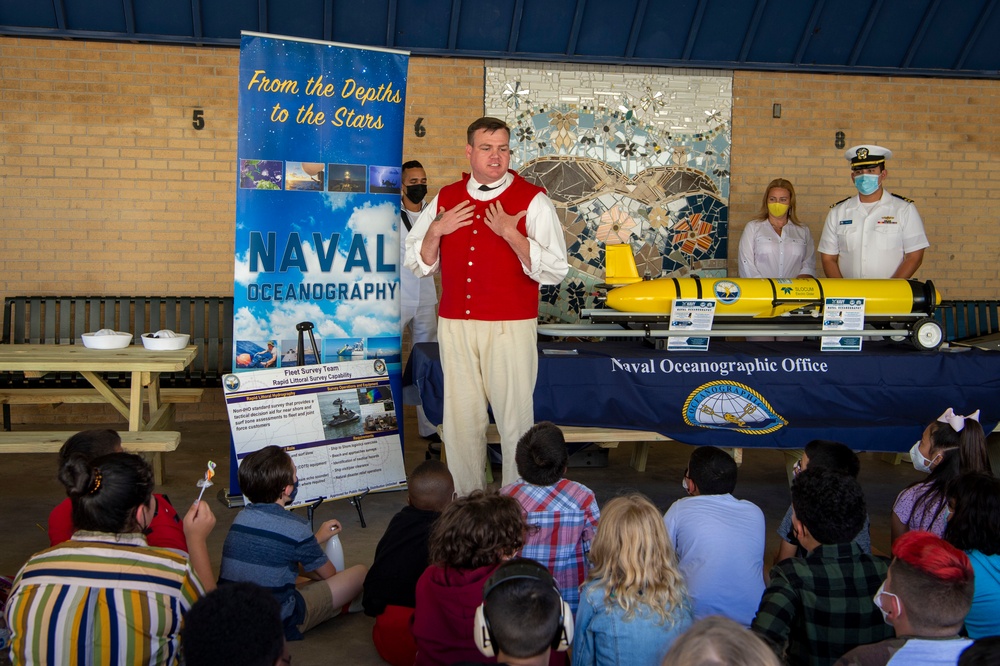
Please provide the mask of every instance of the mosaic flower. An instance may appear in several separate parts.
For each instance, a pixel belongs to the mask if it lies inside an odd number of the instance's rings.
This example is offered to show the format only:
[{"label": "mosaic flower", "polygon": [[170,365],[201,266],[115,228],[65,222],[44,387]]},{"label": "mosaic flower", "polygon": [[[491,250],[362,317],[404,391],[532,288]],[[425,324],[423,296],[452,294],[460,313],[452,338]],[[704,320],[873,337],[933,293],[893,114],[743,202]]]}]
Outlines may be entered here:
[{"label": "mosaic flower", "polygon": [[580,280],[571,280],[566,284],[565,289],[566,297],[568,301],[568,308],[570,312],[578,313],[586,307],[587,299],[589,295],[587,288],[584,282]]},{"label": "mosaic flower", "polygon": [[547,303],[556,307],[559,299],[560,291],[559,285],[541,285],[539,289],[540,299],[543,303]]},{"label": "mosaic flower", "polygon": [[637,147],[634,142],[630,141],[626,143],[621,143],[617,144],[617,148],[619,153],[622,157],[631,157],[635,155]]},{"label": "mosaic flower", "polygon": [[588,262],[600,257],[601,251],[597,242],[593,239],[587,239],[581,243],[579,250],[579,255],[581,259]]},{"label": "mosaic flower", "polygon": [[634,230],[639,224],[632,219],[628,212],[616,204],[602,215],[600,219],[602,223],[598,228],[596,234],[597,240],[612,244],[628,243],[635,234]]},{"label": "mosaic flower", "polygon": [[525,142],[533,140],[534,136],[534,131],[532,127],[528,126],[519,126],[516,131],[516,137],[517,141],[521,142]]},{"label": "mosaic flower", "polygon": [[562,113],[557,111],[550,112],[550,125],[559,130],[566,131],[571,131],[577,127],[579,122],[579,115],[575,112]]},{"label": "mosaic flower", "polygon": [[576,145],[577,141],[576,135],[573,133],[568,131],[560,130],[551,138],[552,145],[557,151],[568,152]]},{"label": "mosaic flower", "polygon": [[589,131],[583,136],[579,138],[579,142],[586,147],[593,147],[596,143],[596,139],[593,135],[592,131],[587,130]]},{"label": "mosaic flower", "polygon": [[504,89],[501,93],[501,99],[511,108],[515,109],[519,108],[522,102],[527,100],[527,95],[531,92],[527,89],[521,89],[521,85],[520,81],[510,81],[505,84]]},{"label": "mosaic flower", "polygon": [[673,227],[674,234],[671,240],[671,245],[678,246],[682,253],[693,256],[697,252],[707,252],[713,244],[713,227],[711,223],[701,221],[701,213],[697,213],[688,218],[686,218]]},{"label": "mosaic flower", "polygon": [[671,220],[668,210],[661,206],[656,206],[651,209],[649,213],[649,220],[650,226],[656,229],[664,228],[670,224]]}]

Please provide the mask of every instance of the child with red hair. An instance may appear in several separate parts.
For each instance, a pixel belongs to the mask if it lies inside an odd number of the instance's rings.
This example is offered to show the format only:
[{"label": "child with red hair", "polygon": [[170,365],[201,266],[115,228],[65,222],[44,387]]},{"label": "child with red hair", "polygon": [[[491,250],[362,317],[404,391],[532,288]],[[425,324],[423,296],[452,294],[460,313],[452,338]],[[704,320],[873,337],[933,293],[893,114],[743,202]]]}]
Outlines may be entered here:
[{"label": "child with red hair", "polygon": [[890,664],[954,664],[972,640],[958,635],[973,601],[974,573],[969,558],[960,550],[934,534],[921,531],[909,531],[897,539],[893,547],[894,558],[885,581],[874,598],[886,621],[895,628],[896,637],[876,643],[858,647],[847,653],[836,664],[846,666],[878,666]]}]

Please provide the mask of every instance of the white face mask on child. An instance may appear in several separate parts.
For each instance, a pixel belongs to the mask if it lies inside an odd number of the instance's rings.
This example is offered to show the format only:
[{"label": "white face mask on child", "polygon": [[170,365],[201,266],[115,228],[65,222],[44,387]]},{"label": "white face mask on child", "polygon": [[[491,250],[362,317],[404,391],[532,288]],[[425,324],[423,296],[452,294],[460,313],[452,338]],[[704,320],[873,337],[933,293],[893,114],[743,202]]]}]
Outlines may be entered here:
[{"label": "white face mask on child", "polygon": [[929,460],[924,457],[920,450],[921,441],[917,441],[910,450],[909,454],[914,468],[918,471],[926,473],[932,472],[930,466],[935,460]]}]

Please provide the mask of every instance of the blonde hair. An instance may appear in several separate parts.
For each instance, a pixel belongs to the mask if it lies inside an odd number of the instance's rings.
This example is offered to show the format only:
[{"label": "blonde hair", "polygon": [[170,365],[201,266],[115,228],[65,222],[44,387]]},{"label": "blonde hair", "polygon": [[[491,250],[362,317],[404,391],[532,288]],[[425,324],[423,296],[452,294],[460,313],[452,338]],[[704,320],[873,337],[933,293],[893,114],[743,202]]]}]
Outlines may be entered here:
[{"label": "blonde hair", "polygon": [[782,178],[778,178],[771,181],[765,189],[761,206],[753,220],[767,220],[769,215],[768,206],[768,200],[771,190],[777,188],[786,189],[789,193],[789,207],[787,213],[789,221],[798,226],[801,226],[796,210],[796,197],[794,188],[791,182]]},{"label": "blonde hair", "polygon": [[674,642],[664,659],[661,666],[780,666],[780,661],[768,645],[752,632],[730,619],[720,616],[710,616],[698,621]]},{"label": "blonde hair", "polygon": [[639,493],[613,498],[602,510],[599,525],[589,555],[593,567],[587,577],[605,592],[604,604],[617,603],[625,612],[625,620],[631,620],[639,606],[648,606],[660,619],[661,623],[674,624],[677,609],[686,603],[686,589],[660,513],[648,498]]}]

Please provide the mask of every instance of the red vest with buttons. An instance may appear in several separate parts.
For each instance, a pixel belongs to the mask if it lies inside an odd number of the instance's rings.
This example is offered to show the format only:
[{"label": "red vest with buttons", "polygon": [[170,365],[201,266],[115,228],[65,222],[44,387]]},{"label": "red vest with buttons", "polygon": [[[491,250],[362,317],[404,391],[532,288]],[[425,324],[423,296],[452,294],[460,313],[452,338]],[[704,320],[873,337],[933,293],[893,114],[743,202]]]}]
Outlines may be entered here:
[{"label": "red vest with buttons", "polygon": [[[442,188],[438,195],[438,208],[450,209],[464,201],[474,204],[473,223],[443,237],[440,244],[442,294],[439,306],[439,315],[446,318],[490,321],[536,319],[538,314],[538,284],[525,274],[520,261],[508,243],[490,229],[485,222],[487,207],[498,200],[506,213],[513,215],[526,210],[532,199],[544,189],[530,183],[512,171],[514,181],[499,197],[486,201],[477,201],[468,195],[467,186],[469,175],[464,173],[462,180]],[[517,230],[526,237],[526,220],[523,216],[518,222]]]}]

